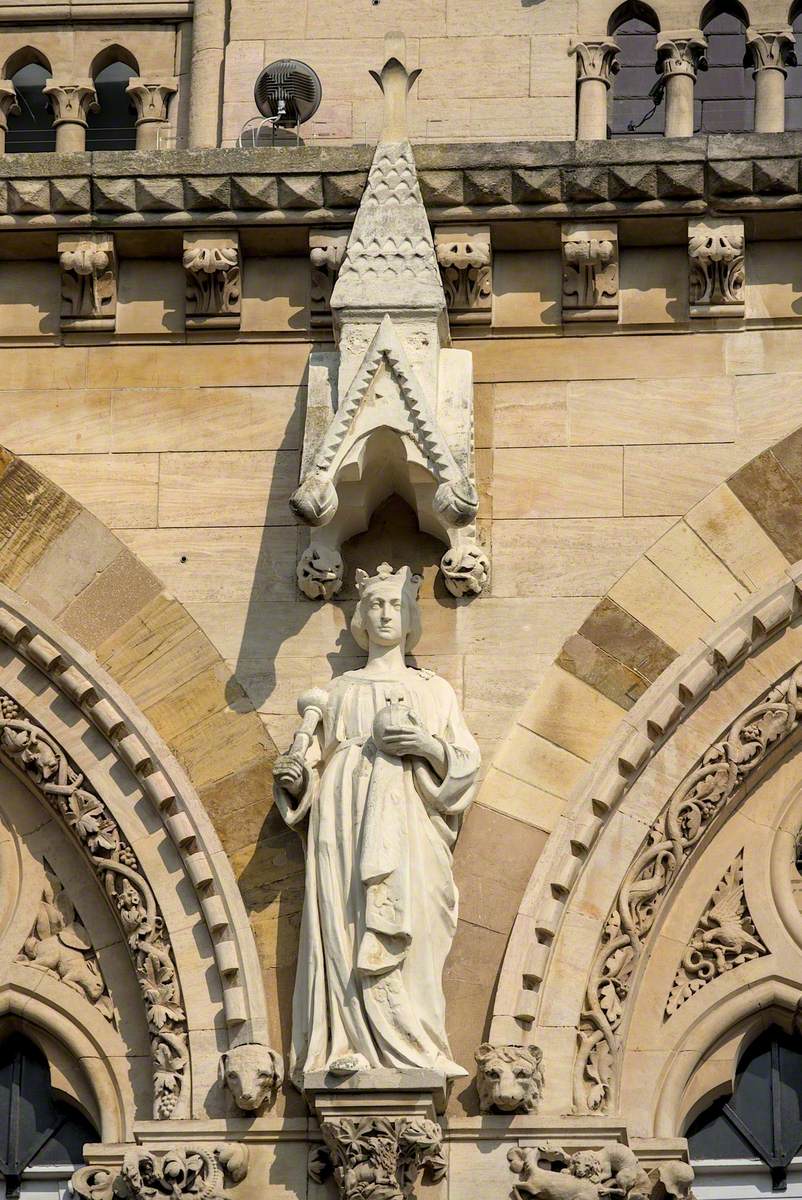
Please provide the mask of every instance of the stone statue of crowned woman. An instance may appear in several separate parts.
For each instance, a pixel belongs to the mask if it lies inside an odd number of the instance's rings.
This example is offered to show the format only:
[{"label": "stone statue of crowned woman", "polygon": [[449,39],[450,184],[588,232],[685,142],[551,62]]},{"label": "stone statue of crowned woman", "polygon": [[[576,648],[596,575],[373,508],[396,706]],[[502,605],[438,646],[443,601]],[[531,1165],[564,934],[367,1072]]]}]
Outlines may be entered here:
[{"label": "stone statue of crowned woman", "polygon": [[383,563],[373,578],[357,570],[358,604],[350,627],[356,640],[368,653],[367,665],[336,678],[327,691],[316,688],[298,701],[303,720],[290,749],[274,766],[275,798],[284,819],[302,835],[306,850],[306,890],[294,997],[291,1078],[301,1087],[305,1073],[323,1071],[344,1075],[384,1068],[429,1070],[453,1078],[467,1073],[452,1060],[446,1035],[442,973],[457,925],[458,896],[453,877],[452,852],[462,819],[473,798],[480,761],[479,750],[464,721],[451,685],[431,672],[406,666],[405,657],[420,637],[419,578],[406,566],[396,572]]}]

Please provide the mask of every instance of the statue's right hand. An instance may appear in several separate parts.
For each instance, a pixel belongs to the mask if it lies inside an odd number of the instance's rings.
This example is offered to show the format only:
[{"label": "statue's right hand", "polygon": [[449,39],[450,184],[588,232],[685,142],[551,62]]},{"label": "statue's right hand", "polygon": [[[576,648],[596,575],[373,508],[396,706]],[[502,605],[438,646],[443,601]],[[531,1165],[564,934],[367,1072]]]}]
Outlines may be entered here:
[{"label": "statue's right hand", "polygon": [[300,759],[292,755],[280,755],[276,760],[273,767],[273,775],[276,783],[294,797],[298,796],[303,789],[304,779],[304,766]]}]

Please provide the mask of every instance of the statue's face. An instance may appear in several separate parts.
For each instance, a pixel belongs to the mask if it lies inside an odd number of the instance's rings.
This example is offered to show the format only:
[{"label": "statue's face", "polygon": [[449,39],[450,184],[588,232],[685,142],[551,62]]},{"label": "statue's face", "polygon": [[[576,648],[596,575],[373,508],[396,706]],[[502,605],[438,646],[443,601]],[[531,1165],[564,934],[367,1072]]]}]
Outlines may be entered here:
[{"label": "statue's face", "polygon": [[396,584],[374,585],[364,603],[364,618],[366,631],[369,641],[384,646],[391,646],[400,644],[405,640],[406,633],[401,595]]}]

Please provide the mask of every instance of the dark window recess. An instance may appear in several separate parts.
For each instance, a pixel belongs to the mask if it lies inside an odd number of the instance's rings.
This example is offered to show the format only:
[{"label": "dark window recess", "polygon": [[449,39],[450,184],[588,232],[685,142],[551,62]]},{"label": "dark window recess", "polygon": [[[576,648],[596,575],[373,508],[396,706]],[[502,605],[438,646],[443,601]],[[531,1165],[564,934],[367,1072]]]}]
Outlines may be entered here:
[{"label": "dark window recess", "polygon": [[129,80],[138,73],[120,61],[108,65],[95,76],[95,85],[99,110],[87,115],[86,150],[91,151],[134,149],[136,144],[135,110],[126,91]]},{"label": "dark window recess", "polygon": [[[785,84],[785,130],[802,130],[802,64],[797,66],[789,67]],[[797,39],[797,48],[802,44],[802,9],[793,20],[792,27]]]},{"label": "dark window recess", "polygon": [[746,47],[744,26],[738,18],[725,12],[708,21],[703,29],[708,45],[706,54],[708,71],[699,71],[694,90],[694,130],[707,133],[741,132],[753,129],[754,83],[751,66],[745,65]]},{"label": "dark window recess", "polygon": [[643,20],[632,18],[619,26],[613,35],[621,50],[618,60],[621,70],[612,80],[611,99],[608,110],[611,136],[621,136],[633,133],[659,135],[664,131],[664,105],[655,106],[650,92],[657,80],[655,69],[656,55],[656,35],[654,29]]},{"label": "dark window recess", "polygon": [[12,1034],[0,1047],[0,1174],[5,1182],[5,1193],[8,1200],[19,1195],[21,1177],[29,1166],[68,1164],[75,1166],[82,1164],[84,1143],[98,1141],[97,1131],[74,1106],[56,1096],[52,1090],[48,1063],[36,1046],[22,1035]]},{"label": "dark window recess", "polygon": [[687,1132],[691,1159],[761,1159],[770,1172],[773,1190],[785,1190],[787,1168],[802,1146],[802,1048],[798,1034],[792,1037],[773,1026],[754,1041],[740,1059],[732,1096],[718,1099],[693,1122]]},{"label": "dark window recess", "polygon": [[13,153],[50,152],[55,150],[56,136],[48,98],[42,90],[51,73],[48,69],[37,63],[32,63],[19,69],[12,77],[17,96],[20,114],[8,116],[8,128],[6,138],[6,152]]}]

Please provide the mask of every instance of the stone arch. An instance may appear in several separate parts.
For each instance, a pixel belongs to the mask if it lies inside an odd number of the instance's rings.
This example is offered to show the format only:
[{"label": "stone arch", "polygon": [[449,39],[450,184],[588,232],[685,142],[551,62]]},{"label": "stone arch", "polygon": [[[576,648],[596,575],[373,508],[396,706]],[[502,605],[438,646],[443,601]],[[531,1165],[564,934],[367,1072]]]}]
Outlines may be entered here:
[{"label": "stone arch", "polygon": [[[123,879],[137,892],[147,926],[163,930],[166,945],[146,964],[134,946],[134,964],[146,993],[146,976],[163,964],[176,972],[181,998],[179,1028],[171,1031],[169,1018],[161,1027],[187,1047],[178,1055],[181,1080],[173,1103],[155,1105],[153,1116],[198,1117],[223,1113],[225,1106],[216,1081],[218,1054],[238,1044],[269,1041],[265,996],[255,944],[233,871],[207,810],[248,784],[246,772],[267,776],[273,748],[256,714],[245,705],[235,712],[229,704],[227,672],[191,618],[121,543],[68,496],[20,460],[5,454],[0,482],[0,736],[2,758],[71,830],[103,882],[125,928],[131,896],[117,897],[104,858],[114,857],[113,879]],[[182,690],[193,682],[204,691],[206,722],[178,721]],[[213,741],[237,727],[236,749],[220,748],[220,760],[230,763],[235,753],[238,771],[217,770]],[[168,1040],[154,1031],[154,1076]],[[144,698],[155,721],[148,720],[134,700]],[[172,744],[159,737],[159,721]],[[87,830],[102,841],[91,846]]]},{"label": "stone arch", "polygon": [[3,79],[10,79],[23,67],[33,64],[43,67],[48,72],[52,71],[51,63],[43,52],[31,45],[26,45],[12,53],[7,59],[3,68]]},{"label": "stone arch", "polygon": [[649,26],[656,33],[660,32],[660,21],[654,9],[642,0],[624,0],[624,2],[618,5],[611,14],[608,21],[607,34],[613,37],[620,26],[632,20],[638,20]]},{"label": "stone arch", "polygon": [[139,74],[140,68],[136,58],[129,50],[117,43],[105,47],[95,55],[89,67],[89,77],[94,80],[99,73],[109,66],[115,63],[121,63],[131,69],[134,73]]}]

